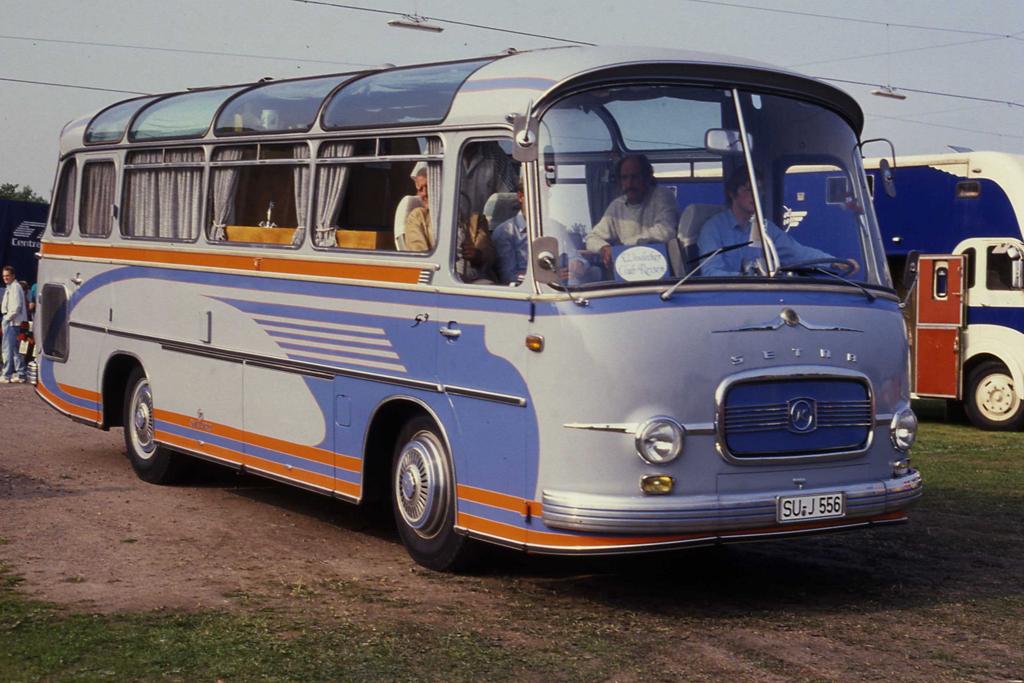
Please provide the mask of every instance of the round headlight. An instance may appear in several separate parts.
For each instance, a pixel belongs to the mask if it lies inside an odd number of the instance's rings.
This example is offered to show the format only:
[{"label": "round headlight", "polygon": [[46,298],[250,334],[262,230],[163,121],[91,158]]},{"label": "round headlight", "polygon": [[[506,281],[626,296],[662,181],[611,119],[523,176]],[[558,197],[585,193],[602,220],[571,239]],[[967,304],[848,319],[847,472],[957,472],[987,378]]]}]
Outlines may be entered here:
[{"label": "round headlight", "polygon": [[650,419],[640,425],[635,432],[635,443],[637,452],[644,461],[650,464],[658,465],[670,462],[679,456],[682,451],[685,434],[684,428],[677,422],[670,417],[658,416]]},{"label": "round headlight", "polygon": [[896,413],[891,421],[890,430],[891,441],[896,449],[904,452],[909,450],[915,442],[918,425],[918,421],[913,411],[908,407]]}]

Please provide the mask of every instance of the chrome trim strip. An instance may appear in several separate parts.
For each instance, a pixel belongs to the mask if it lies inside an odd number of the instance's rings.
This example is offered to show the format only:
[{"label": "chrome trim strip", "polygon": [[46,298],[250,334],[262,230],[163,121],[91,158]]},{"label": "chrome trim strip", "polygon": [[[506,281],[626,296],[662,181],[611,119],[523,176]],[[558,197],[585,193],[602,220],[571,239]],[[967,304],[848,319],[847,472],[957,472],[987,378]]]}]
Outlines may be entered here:
[{"label": "chrome trim strip", "polygon": [[585,430],[600,431],[616,433],[630,434],[634,433],[639,425],[639,423],[564,423],[563,428]]},{"label": "chrome trim strip", "polygon": [[901,511],[915,502],[923,493],[921,475],[913,469],[909,474],[898,479],[871,481],[850,485],[823,486],[812,489],[780,490],[724,495],[653,497],[638,495],[606,495],[546,490],[542,494],[542,520],[547,527],[577,531],[604,533],[705,533],[719,534],[732,530],[777,527],[777,501],[779,496],[843,493],[846,498],[846,517],[833,519],[855,522],[860,518]]},{"label": "chrome trim strip", "polygon": [[147,335],[117,330],[91,324],[72,322],[73,327],[115,336],[160,344],[162,349],[183,354],[216,359],[328,380],[338,376],[350,377],[439,393],[446,393],[522,407],[528,404],[524,397],[453,385],[447,385],[419,380],[403,378],[362,370],[338,368],[319,364],[210,347],[205,345],[166,339]]},{"label": "chrome trim strip", "polygon": [[725,421],[725,398],[729,390],[736,385],[746,383],[779,380],[810,379],[834,379],[855,380],[864,385],[870,408],[865,414],[875,415],[875,398],[870,379],[864,373],[844,368],[800,365],[778,368],[748,370],[726,377],[715,390],[715,414],[716,448],[720,455],[726,462],[736,465],[762,465],[766,463],[784,463],[817,462],[850,458],[863,454],[870,449],[874,439],[874,430],[868,425],[866,440],[862,448],[820,454],[780,455],[760,455],[745,457],[735,457],[726,446]]},{"label": "chrome trim strip", "polygon": [[84,323],[71,322],[70,326],[119,337],[160,344],[164,350],[234,362],[324,379],[330,379],[341,376],[363,379],[439,393],[445,389],[439,383],[403,378],[362,370],[339,368],[319,364],[222,349],[135,333],[117,330]]},{"label": "chrome trim strip", "polygon": [[452,385],[441,385],[441,389],[448,394],[464,396],[483,400],[487,400],[520,407],[525,407],[527,403],[525,398],[517,396],[498,393]]},{"label": "chrome trim strip", "polygon": [[[564,423],[563,427],[569,429],[600,431],[615,433],[634,434],[641,423]],[[696,435],[711,435],[715,434],[715,428],[713,423],[679,423],[684,429],[687,436]]]},{"label": "chrome trim strip", "polygon": [[[540,544],[525,544],[524,548],[528,551],[540,555],[616,555],[666,551],[683,547],[696,547],[747,542],[768,538],[784,538],[838,532],[867,527],[907,523],[905,516],[898,519],[868,520],[855,521],[850,523],[829,524],[807,529],[787,529],[731,534],[709,534],[695,538],[651,543],[641,543],[625,545],[593,546],[555,546]],[[469,536],[478,536],[472,532]],[[480,534],[484,538],[490,538]]]}]

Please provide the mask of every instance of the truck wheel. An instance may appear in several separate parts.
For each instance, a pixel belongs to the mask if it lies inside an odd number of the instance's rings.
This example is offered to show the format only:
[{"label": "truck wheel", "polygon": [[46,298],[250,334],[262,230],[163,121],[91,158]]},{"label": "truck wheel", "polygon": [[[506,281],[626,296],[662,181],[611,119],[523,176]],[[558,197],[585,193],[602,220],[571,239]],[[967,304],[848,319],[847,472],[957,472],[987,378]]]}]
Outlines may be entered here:
[{"label": "truck wheel", "polygon": [[125,443],[128,457],[134,470],[139,478],[152,484],[169,484],[178,481],[184,472],[184,456],[177,454],[157,445],[155,438],[155,420],[153,414],[153,400],[148,378],[140,367],[136,367],[130,375],[125,396],[123,418]]},{"label": "truck wheel", "polygon": [[424,415],[411,419],[404,427],[396,444],[391,470],[391,496],[394,516],[402,541],[411,557],[419,564],[438,571],[456,571],[466,567],[471,557],[471,544],[465,537],[454,530],[455,506],[455,486],[450,457],[437,428],[431,419]]},{"label": "truck wheel", "polygon": [[968,378],[968,390],[965,402],[965,409],[972,424],[982,429],[1006,431],[1019,430],[1024,424],[1024,404],[1009,372],[1001,363],[994,361],[987,361],[972,370]]}]

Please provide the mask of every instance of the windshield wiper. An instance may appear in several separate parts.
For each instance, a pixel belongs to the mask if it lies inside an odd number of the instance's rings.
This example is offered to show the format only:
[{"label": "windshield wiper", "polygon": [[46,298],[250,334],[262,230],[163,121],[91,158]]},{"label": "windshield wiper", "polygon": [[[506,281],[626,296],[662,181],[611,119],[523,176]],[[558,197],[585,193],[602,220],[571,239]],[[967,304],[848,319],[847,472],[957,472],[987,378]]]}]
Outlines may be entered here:
[{"label": "windshield wiper", "polygon": [[858,289],[865,295],[870,302],[873,302],[877,297],[862,285],[820,265],[807,265],[795,264],[791,266],[780,266],[778,272],[784,272],[800,274],[813,273],[820,273]]},{"label": "windshield wiper", "polygon": [[720,247],[710,252],[700,255],[686,262],[688,263],[699,262],[696,267],[667,289],[660,293],[660,298],[664,301],[668,301],[678,289],[682,285],[699,271],[705,265],[715,257],[723,253],[751,245],[753,241],[733,244]]},{"label": "windshield wiper", "polygon": [[547,282],[548,286],[557,291],[566,293],[572,302],[577,305],[583,307],[589,306],[589,300],[581,296],[574,296],[575,288],[571,286],[565,285],[559,282]]}]

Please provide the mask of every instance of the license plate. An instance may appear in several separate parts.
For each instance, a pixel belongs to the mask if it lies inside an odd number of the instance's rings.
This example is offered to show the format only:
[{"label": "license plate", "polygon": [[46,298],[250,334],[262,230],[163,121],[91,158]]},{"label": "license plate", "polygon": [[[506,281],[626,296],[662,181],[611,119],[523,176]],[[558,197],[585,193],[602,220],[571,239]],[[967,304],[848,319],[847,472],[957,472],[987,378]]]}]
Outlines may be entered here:
[{"label": "license plate", "polygon": [[777,502],[777,521],[781,523],[796,522],[820,519],[845,517],[845,495],[840,492],[824,494],[778,497]]}]

